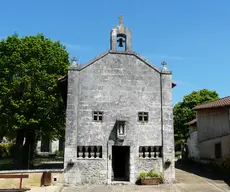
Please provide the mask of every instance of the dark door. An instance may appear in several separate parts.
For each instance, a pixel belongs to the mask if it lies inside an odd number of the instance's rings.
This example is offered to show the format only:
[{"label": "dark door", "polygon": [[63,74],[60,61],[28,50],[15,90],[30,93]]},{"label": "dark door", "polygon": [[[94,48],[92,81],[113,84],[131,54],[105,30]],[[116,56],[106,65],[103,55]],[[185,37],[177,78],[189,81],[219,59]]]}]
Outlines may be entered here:
[{"label": "dark door", "polygon": [[130,147],[128,146],[113,146],[112,149],[112,159],[113,177],[114,181],[129,181],[129,169],[130,151]]}]

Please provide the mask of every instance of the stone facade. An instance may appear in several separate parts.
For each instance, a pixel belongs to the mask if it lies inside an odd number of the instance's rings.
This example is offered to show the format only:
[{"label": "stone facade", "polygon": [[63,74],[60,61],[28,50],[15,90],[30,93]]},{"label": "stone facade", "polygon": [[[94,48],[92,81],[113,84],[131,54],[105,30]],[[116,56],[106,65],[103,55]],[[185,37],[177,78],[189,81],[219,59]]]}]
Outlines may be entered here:
[{"label": "stone facade", "polygon": [[[174,139],[173,126],[172,103],[172,73],[165,68],[160,70],[145,59],[131,50],[131,31],[122,24],[111,30],[111,42],[110,50],[102,54],[84,65],[73,64],[69,69],[68,74],[67,113],[65,146],[64,175],[64,181],[66,185],[73,185],[89,183],[100,184],[110,184],[114,181],[120,181],[124,180],[131,183],[135,183],[140,172],[144,170],[149,171],[154,167],[156,171],[163,172],[164,176],[166,182],[171,182],[175,180],[174,159]],[[124,50],[118,50],[117,45],[117,41],[121,43],[124,42]],[[123,179],[118,177],[124,172]],[[125,165],[118,163],[122,161]]]}]

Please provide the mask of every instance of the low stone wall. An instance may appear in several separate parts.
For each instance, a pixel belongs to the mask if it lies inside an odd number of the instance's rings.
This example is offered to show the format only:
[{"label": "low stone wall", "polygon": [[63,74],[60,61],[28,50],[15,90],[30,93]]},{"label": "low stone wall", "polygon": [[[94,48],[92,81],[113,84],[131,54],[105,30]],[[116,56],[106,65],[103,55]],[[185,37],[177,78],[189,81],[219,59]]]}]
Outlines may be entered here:
[{"label": "low stone wall", "polygon": [[[25,188],[30,188],[35,186],[39,187],[42,186],[42,177],[44,172],[50,172],[51,174],[51,185],[56,185],[63,184],[63,170],[61,169],[59,170],[16,170],[4,171],[0,171],[0,175],[18,175],[22,174],[25,175],[29,175],[29,178],[23,178],[22,181],[22,187]],[[5,179],[0,179],[0,189],[17,188],[19,187],[20,179],[18,178],[13,179],[9,178]]]}]

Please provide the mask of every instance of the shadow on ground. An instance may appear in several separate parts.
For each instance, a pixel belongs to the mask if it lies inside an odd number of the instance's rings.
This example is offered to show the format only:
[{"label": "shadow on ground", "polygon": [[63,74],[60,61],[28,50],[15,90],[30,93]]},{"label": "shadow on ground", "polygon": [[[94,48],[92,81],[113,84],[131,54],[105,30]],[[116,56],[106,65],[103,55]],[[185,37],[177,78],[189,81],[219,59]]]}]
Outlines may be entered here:
[{"label": "shadow on ground", "polygon": [[[64,165],[63,158],[54,158],[44,157],[42,158],[36,158],[34,159],[34,163],[33,165],[28,168],[30,169],[63,169]],[[12,158],[4,158],[0,159],[0,171],[11,170],[15,170],[14,167],[14,162]],[[23,169],[25,169],[24,167]]]},{"label": "shadow on ground", "polygon": [[63,169],[64,167],[63,163],[50,163],[48,164],[42,164],[34,167],[34,169]]},{"label": "shadow on ground", "polygon": [[230,185],[230,172],[226,170],[224,170],[216,166],[209,164],[203,164],[189,160],[185,159],[181,159],[177,161],[176,160],[175,167],[178,169],[180,169],[190,173],[192,173],[199,176],[204,177],[208,179],[215,180],[223,180],[229,187]]}]

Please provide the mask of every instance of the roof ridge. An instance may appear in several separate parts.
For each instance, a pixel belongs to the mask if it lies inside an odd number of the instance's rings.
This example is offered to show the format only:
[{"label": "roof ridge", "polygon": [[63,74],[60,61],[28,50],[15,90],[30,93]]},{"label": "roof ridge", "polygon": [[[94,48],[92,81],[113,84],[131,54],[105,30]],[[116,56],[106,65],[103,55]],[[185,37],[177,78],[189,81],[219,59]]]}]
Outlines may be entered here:
[{"label": "roof ridge", "polygon": [[[216,100],[201,104],[194,107],[193,110],[201,109],[210,108],[219,107],[230,106],[230,97],[230,96],[225,96],[227,97],[220,98]],[[227,99],[228,99],[226,102],[225,101],[222,103],[220,102]]]},{"label": "roof ridge", "polygon": [[230,96],[225,96],[227,97],[220,98],[217,100],[216,101],[224,99],[230,97]]},{"label": "roof ridge", "polygon": [[70,70],[81,70],[87,67],[103,57],[109,54],[121,54],[132,55],[138,58],[139,59],[151,68],[158,72],[159,73],[161,73],[161,70],[155,65],[148,60],[144,57],[133,51],[126,52],[120,51],[116,51],[108,50],[98,55],[84,64],[82,65],[75,66],[71,66],[67,69]]}]

